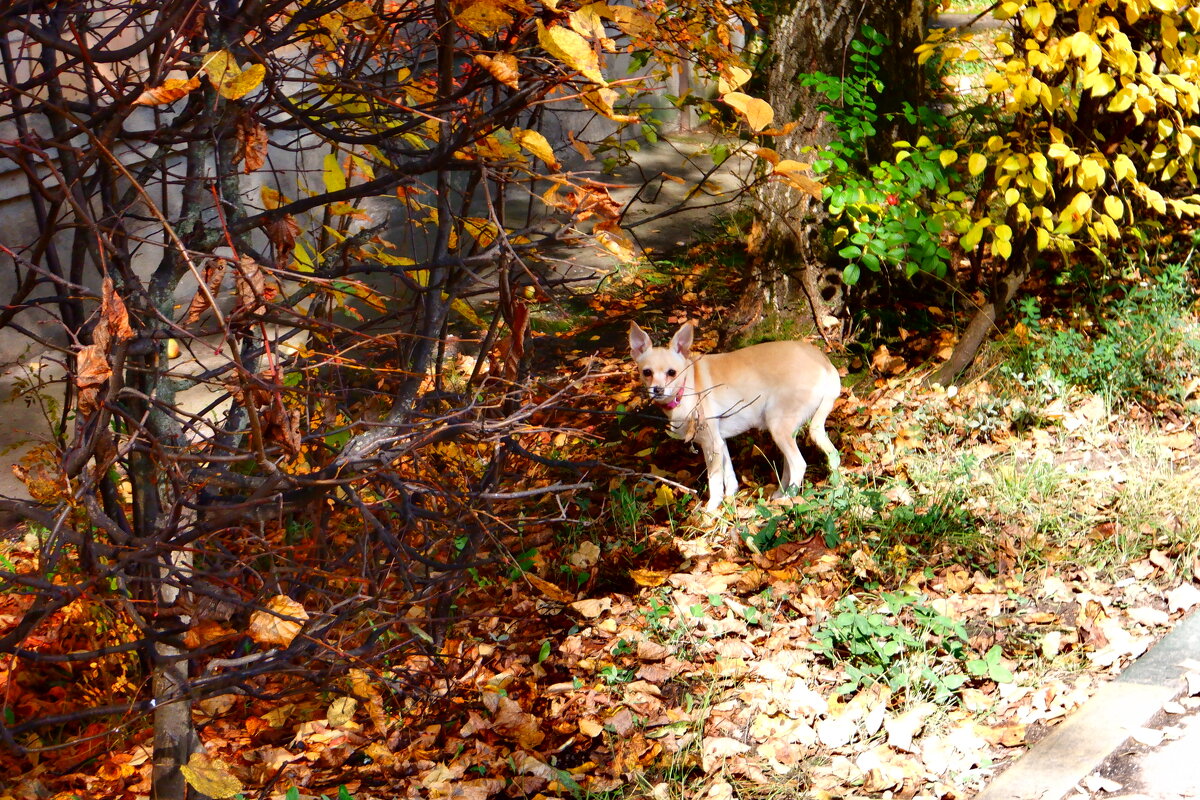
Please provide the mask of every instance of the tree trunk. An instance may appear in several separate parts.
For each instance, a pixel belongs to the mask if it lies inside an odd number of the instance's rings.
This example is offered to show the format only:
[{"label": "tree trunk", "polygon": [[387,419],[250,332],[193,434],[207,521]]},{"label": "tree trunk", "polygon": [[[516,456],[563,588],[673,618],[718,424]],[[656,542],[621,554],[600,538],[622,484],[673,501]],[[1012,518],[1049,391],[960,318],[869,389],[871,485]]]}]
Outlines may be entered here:
[{"label": "tree trunk", "polygon": [[[766,94],[779,119],[798,123],[787,136],[777,137],[773,145],[783,156],[811,162],[807,149],[828,143],[835,132],[818,106],[824,99],[800,84],[800,75],[819,71],[832,75],[846,75],[849,63],[849,43],[864,24],[872,26],[892,42],[882,55],[881,74],[887,89],[878,100],[880,115],[899,110],[904,102],[917,104],[924,91],[914,49],[924,39],[924,0],[883,0],[873,3],[844,0],[796,1],[767,20],[769,42]],[[751,280],[731,323],[742,331],[773,313],[792,318],[801,315],[823,332],[841,305],[840,269],[828,263],[825,235],[828,221],[822,201],[779,182],[770,183],[760,195],[757,221],[751,236]],[[898,131],[881,129],[876,149],[896,138]]]}]

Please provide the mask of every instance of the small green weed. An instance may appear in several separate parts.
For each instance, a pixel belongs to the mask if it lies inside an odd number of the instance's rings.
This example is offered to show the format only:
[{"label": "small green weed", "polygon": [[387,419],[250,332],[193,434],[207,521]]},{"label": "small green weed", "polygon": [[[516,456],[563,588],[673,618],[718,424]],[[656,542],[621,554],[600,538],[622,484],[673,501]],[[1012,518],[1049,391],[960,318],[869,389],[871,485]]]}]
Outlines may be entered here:
[{"label": "small green weed", "polygon": [[854,596],[844,597],[835,608],[835,614],[815,630],[813,649],[832,664],[844,670],[848,679],[838,692],[848,694],[880,681],[893,690],[931,696],[937,702],[949,700],[972,676],[986,677],[999,682],[1011,681],[1012,677],[1000,662],[1001,652],[995,647],[980,659],[968,659],[968,637],[964,626],[927,605],[921,596],[903,593],[882,593],[878,606],[866,607]]}]

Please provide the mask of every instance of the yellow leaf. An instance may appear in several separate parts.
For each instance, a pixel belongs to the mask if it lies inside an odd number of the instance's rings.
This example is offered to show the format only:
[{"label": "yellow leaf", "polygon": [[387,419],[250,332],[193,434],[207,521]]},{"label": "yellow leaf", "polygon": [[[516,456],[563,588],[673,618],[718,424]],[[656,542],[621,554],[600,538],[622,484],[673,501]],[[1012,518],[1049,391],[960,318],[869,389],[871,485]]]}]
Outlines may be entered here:
[{"label": "yellow leaf", "polygon": [[598,57],[589,42],[570,28],[559,26],[545,27],[542,21],[538,18],[537,25],[539,43],[546,52],[558,59],[567,66],[597,84],[608,85],[599,69]]},{"label": "yellow leaf", "polygon": [[522,147],[544,162],[549,167],[557,171],[559,167],[559,163],[555,157],[552,147],[544,135],[537,131],[522,129],[512,129],[512,137]]},{"label": "yellow leaf", "polygon": [[1040,227],[1036,229],[1037,248],[1039,251],[1047,249],[1050,243],[1050,234],[1047,229]]},{"label": "yellow leaf", "polygon": [[511,24],[514,20],[513,16],[499,3],[492,0],[481,0],[470,5],[454,15],[455,21],[460,25],[483,36],[493,36],[501,29]]},{"label": "yellow leaf", "polygon": [[968,170],[971,176],[976,176],[983,172],[987,165],[987,158],[983,154],[977,153],[972,153],[968,160]]},{"label": "yellow leaf", "polygon": [[946,149],[939,152],[939,161],[943,167],[947,167],[958,159],[958,154],[955,150]]},{"label": "yellow leaf", "polygon": [[200,794],[218,800],[224,800],[235,796],[244,791],[244,787],[238,779],[230,773],[228,765],[219,759],[213,759],[201,752],[193,752],[187,765],[180,765],[179,769],[188,784]]},{"label": "yellow leaf", "polygon": [[988,222],[986,219],[976,222],[968,232],[962,236],[959,243],[965,252],[974,249],[979,243]]},{"label": "yellow leaf", "polygon": [[581,97],[585,105],[609,119],[618,122],[637,122],[640,118],[635,115],[619,114],[615,112],[613,104],[618,96],[615,91],[607,88],[601,88],[596,90],[585,92]]},{"label": "yellow leaf", "polygon": [[629,574],[638,586],[651,588],[659,586],[666,582],[670,573],[666,571],[658,571],[642,569],[632,569]]},{"label": "yellow leaf", "polygon": [[800,172],[808,172],[812,167],[808,164],[790,159],[781,159],[774,167],[774,171],[779,173]]},{"label": "yellow leaf", "polygon": [[323,164],[323,173],[325,188],[327,192],[336,192],[345,189],[347,184],[345,175],[341,167],[336,153],[330,153],[325,156]]},{"label": "yellow leaf", "polygon": [[752,76],[752,72],[744,67],[736,66],[730,66],[723,69],[718,80],[718,93],[722,95],[735,91],[747,82]]},{"label": "yellow leaf", "polygon": [[1114,219],[1119,219],[1123,216],[1124,208],[1124,204],[1117,196],[1109,195],[1104,198],[1104,208],[1107,215]]},{"label": "yellow leaf", "polygon": [[658,487],[655,493],[654,506],[661,507],[671,505],[675,499],[674,491],[667,485],[663,484]]},{"label": "yellow leaf", "polygon": [[467,301],[461,298],[457,298],[451,303],[451,307],[470,322],[477,328],[482,329],[486,328],[487,324],[483,321]]},{"label": "yellow leaf", "polygon": [[755,98],[740,92],[730,92],[721,97],[722,101],[729,105],[742,115],[752,130],[759,131],[770,125],[774,117],[774,112],[770,105],[761,99]]},{"label": "yellow leaf", "polygon": [[265,76],[265,67],[257,63],[243,72],[237,64],[233,55],[226,50],[218,50],[210,53],[205,57],[202,68],[211,83],[224,98],[232,100],[239,99],[261,84]]},{"label": "yellow leaf", "polygon": [[258,87],[263,82],[266,72],[265,66],[261,64],[254,64],[228,81],[224,81],[218,88],[221,95],[227,99],[234,100],[239,99]]}]

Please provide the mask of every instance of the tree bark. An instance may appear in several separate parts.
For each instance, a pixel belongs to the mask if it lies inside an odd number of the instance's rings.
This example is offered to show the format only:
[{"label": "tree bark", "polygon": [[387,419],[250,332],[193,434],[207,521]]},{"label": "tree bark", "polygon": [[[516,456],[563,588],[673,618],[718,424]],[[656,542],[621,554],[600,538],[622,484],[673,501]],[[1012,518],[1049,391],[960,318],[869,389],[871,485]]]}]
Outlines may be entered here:
[{"label": "tree bark", "polygon": [[[820,71],[834,76],[848,73],[849,44],[864,24],[874,27],[893,43],[883,52],[880,71],[887,89],[878,100],[880,115],[899,110],[904,102],[918,103],[924,91],[914,49],[923,39],[925,0],[885,0],[868,4],[853,0],[818,0],[814,2],[793,1],[767,21],[769,41],[766,94],[779,119],[798,123],[788,135],[775,138],[774,148],[784,156],[803,161],[812,160],[810,149],[828,143],[836,132],[817,107],[825,99],[800,84],[800,75]],[[757,221],[751,236],[751,279],[731,323],[742,331],[772,312],[790,317],[802,315],[821,330],[831,314],[841,310],[840,269],[828,263],[825,232],[829,221],[820,200],[779,182],[769,183],[759,197]],[[875,149],[889,146],[898,131],[882,129]]]}]

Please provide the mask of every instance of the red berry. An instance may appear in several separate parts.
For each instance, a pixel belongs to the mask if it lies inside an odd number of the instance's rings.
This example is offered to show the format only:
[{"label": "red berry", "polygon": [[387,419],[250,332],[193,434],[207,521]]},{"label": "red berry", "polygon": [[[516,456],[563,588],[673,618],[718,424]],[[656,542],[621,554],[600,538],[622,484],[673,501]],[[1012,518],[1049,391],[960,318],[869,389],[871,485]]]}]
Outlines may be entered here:
[{"label": "red berry", "polygon": [[891,193],[886,196],[886,201],[888,205],[894,206],[898,204],[899,200],[898,195]]}]

